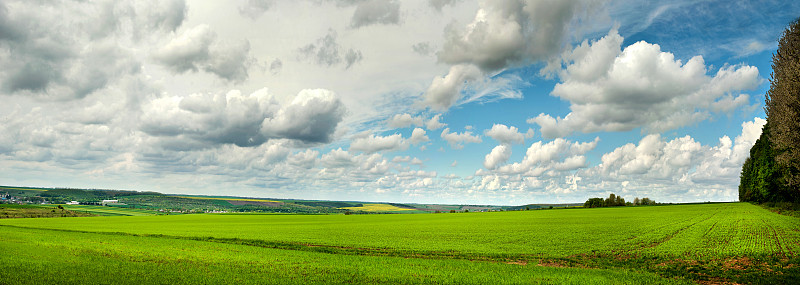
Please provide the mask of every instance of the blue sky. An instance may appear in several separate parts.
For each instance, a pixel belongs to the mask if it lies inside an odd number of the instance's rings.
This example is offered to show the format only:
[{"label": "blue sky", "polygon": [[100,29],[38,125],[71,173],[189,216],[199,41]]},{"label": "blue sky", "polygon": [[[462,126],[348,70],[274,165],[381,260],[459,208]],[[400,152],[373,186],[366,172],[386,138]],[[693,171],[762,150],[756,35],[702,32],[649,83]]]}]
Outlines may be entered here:
[{"label": "blue sky", "polygon": [[739,171],[764,123],[763,100],[769,85],[771,57],[784,27],[800,14],[800,4],[793,1],[498,1],[438,0],[293,1],[247,0],[218,3],[203,1],[69,1],[46,3],[11,0],[0,4],[0,79],[0,185],[148,190],[175,193],[287,198],[433,203],[497,204],[557,203],[578,202],[615,193],[629,199],[647,197],[663,202],[736,201]]}]

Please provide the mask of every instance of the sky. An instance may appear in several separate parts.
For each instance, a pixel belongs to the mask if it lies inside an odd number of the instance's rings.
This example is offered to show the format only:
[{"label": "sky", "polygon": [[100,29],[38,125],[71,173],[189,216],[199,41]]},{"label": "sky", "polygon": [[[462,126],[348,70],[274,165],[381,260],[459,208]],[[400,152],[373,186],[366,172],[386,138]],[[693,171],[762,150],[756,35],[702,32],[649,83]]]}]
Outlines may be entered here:
[{"label": "sky", "polygon": [[0,171],[0,185],[140,190],[166,193],[360,201],[516,205],[535,203],[576,203],[614,193],[625,198],[646,197],[663,202],[737,201],[740,168],[765,123],[764,95],[769,86],[772,57],[784,28],[800,14],[799,1],[696,1],[507,0],[495,1],[445,0],[397,1],[393,0],[87,1],[7,1],[0,2]]}]

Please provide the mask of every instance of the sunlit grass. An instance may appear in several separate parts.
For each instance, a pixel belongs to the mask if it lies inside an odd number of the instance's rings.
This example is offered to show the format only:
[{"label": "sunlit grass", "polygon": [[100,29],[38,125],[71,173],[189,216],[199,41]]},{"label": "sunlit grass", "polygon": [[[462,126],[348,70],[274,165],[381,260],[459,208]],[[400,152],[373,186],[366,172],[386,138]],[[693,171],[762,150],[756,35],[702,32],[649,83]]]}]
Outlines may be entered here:
[{"label": "sunlit grass", "polygon": [[[651,278],[654,273],[664,277],[708,281],[785,283],[799,277],[800,219],[780,215],[747,203],[716,204],[472,213],[372,215],[197,215],[2,220],[0,229],[6,231],[44,231],[37,238],[50,239],[41,243],[61,246],[67,252],[80,249],[79,245],[61,243],[58,237],[63,234],[91,243],[104,242],[108,239],[132,239],[146,245],[151,242],[174,246],[140,263],[149,264],[170,256],[182,256],[186,249],[200,246],[221,247],[235,251],[265,250],[265,254],[285,256],[289,263],[303,261],[297,266],[265,265],[259,260],[240,261],[255,266],[276,266],[277,270],[305,272],[307,278],[330,276],[339,282],[352,277],[355,283],[431,283],[441,277],[441,283],[531,283],[578,283],[582,281],[590,283],[648,283],[636,278]],[[206,260],[215,268],[240,272],[244,266],[227,264],[225,255],[209,252]],[[125,245],[111,248],[121,257],[97,257],[125,265],[131,254]],[[167,270],[187,270],[204,276],[213,273],[192,271],[178,265],[174,268],[157,265]],[[374,276],[361,278],[359,272],[374,272]],[[384,269],[368,267],[371,263],[387,265]],[[395,279],[379,279],[384,274],[396,274]],[[21,249],[35,244],[22,239]],[[507,276],[491,274],[483,270],[505,272]],[[329,265],[333,257],[343,265]],[[304,280],[296,276],[277,280]],[[388,267],[409,268],[399,272]],[[671,278],[652,282],[673,282]],[[630,280],[616,279],[623,275]],[[545,264],[545,270],[535,264]]]}]

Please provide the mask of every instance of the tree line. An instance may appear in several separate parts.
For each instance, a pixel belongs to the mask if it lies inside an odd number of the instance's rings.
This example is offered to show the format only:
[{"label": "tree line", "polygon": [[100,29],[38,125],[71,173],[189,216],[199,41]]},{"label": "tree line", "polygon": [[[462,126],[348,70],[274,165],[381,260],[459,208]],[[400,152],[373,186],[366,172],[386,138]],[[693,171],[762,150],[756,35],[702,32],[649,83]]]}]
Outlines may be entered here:
[{"label": "tree line", "polygon": [[768,202],[800,202],[800,17],[790,24],[784,32],[778,43],[778,48],[772,59],[772,67],[773,71],[770,80],[770,87],[766,94],[765,111],[767,118],[767,122],[762,130],[762,134],[751,149],[749,157],[745,160],[740,177],[739,194],[739,201],[763,203]]},{"label": "tree line", "polygon": [[625,199],[612,193],[611,193],[608,198],[591,198],[587,200],[584,204],[584,208],[610,207],[621,206],[631,206],[652,205],[656,205],[655,201],[651,199],[646,197],[641,199],[637,197],[631,202],[626,202]]}]

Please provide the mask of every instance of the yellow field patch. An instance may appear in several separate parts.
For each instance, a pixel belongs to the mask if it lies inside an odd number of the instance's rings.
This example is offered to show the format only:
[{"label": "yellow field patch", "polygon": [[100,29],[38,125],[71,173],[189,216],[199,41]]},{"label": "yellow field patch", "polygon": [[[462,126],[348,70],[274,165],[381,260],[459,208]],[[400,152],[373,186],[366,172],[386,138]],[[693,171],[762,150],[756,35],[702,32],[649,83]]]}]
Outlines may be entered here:
[{"label": "yellow field patch", "polygon": [[339,209],[345,209],[353,211],[360,211],[375,212],[398,211],[413,211],[413,209],[402,208],[387,204],[364,204],[360,207],[344,207]]},{"label": "yellow field patch", "polygon": [[263,199],[259,199],[237,198],[228,198],[206,197],[199,197],[181,196],[177,196],[180,198],[196,199],[207,200],[215,200],[234,201],[238,201],[259,202],[272,202],[279,203],[280,201],[269,200]]}]

